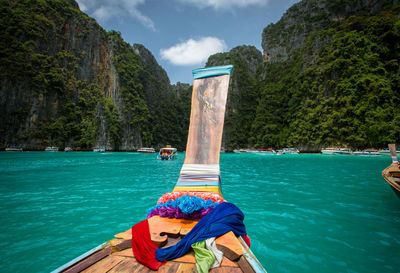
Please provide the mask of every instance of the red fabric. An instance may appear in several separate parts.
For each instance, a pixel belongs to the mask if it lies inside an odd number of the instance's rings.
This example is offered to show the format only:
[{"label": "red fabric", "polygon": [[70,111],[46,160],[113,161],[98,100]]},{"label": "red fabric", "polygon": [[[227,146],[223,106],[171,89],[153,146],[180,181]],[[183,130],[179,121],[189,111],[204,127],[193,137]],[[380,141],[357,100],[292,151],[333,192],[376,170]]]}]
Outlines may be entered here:
[{"label": "red fabric", "polygon": [[149,230],[149,225],[147,220],[143,220],[132,227],[132,247],[133,253],[135,257],[139,262],[153,270],[158,270],[159,267],[166,262],[160,262],[156,260],[155,256],[155,251],[158,247],[152,242]]},{"label": "red fabric", "polygon": [[242,238],[245,242],[250,249],[251,243],[251,241],[249,236],[247,235],[243,235],[241,236]]}]

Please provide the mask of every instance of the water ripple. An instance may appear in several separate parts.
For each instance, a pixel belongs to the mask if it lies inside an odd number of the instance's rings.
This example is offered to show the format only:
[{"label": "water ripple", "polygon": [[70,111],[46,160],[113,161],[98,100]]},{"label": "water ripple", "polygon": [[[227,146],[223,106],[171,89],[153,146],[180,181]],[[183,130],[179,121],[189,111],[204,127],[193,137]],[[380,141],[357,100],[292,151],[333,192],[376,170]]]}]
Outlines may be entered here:
[{"label": "water ripple", "polygon": [[[269,156],[221,154],[221,170],[224,198],[240,207],[245,214],[246,229],[252,240],[252,250],[269,272],[397,272],[400,267],[400,259],[387,253],[400,253],[400,201],[382,179],[380,173],[384,167],[390,163],[390,158],[379,157],[375,158],[341,157],[317,155]],[[0,153],[0,254],[7,263],[2,269],[6,272],[45,272],[50,271],[103,242],[111,239],[112,235],[128,229],[137,222],[145,218],[147,209],[153,206],[162,194],[171,190],[177,180],[185,154],[179,153],[177,160],[167,162],[155,160],[155,156],[136,153],[30,153]]]}]

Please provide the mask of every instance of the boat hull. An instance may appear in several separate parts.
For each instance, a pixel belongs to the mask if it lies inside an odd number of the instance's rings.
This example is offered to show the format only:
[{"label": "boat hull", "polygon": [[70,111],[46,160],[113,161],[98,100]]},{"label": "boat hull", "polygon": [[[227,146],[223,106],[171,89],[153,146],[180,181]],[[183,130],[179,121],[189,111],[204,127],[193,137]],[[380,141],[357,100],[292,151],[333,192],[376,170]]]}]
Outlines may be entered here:
[{"label": "boat hull", "polygon": [[398,164],[393,164],[383,170],[382,175],[385,180],[391,187],[398,197],[400,198],[400,168]]}]

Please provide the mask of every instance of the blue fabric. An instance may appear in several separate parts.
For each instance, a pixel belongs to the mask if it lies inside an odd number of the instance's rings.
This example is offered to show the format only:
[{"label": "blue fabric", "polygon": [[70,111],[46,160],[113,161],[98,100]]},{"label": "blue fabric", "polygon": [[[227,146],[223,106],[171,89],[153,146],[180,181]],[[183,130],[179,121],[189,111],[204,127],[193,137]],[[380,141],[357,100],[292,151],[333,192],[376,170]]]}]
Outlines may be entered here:
[{"label": "blue fabric", "polygon": [[187,235],[183,237],[183,239],[176,244],[167,248],[161,248],[156,250],[156,259],[159,261],[171,260],[183,256],[190,248],[192,244],[201,241],[208,239],[208,238],[220,236],[232,230],[237,236],[246,234],[246,230],[243,222],[244,216],[241,210],[231,203],[224,202],[220,204],[209,213],[201,219]]},{"label": "blue fabric", "polygon": [[202,68],[197,69],[193,70],[192,71],[194,79],[197,79],[209,77],[222,75],[231,74],[231,73],[233,66],[234,65],[227,65],[223,66],[218,66]]},{"label": "blue fabric", "polygon": [[188,215],[194,212],[202,209],[206,209],[211,207],[215,207],[219,205],[218,201],[214,203],[212,199],[204,200],[202,198],[195,196],[184,195],[174,200],[169,200],[165,203],[158,203],[154,209],[153,207],[147,211],[149,215],[155,208],[166,207],[179,208],[183,213]]}]

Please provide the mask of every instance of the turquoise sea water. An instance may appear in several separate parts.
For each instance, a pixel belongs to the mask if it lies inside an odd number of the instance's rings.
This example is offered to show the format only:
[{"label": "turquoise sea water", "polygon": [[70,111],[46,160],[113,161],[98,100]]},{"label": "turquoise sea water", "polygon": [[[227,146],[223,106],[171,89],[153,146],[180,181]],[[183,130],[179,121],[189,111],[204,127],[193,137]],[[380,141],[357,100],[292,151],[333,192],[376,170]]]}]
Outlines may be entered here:
[{"label": "turquoise sea water", "polygon": [[[312,155],[294,155],[266,156],[250,154],[221,154],[221,170],[224,198],[240,207],[245,214],[245,224],[252,241],[251,248],[268,272],[400,272],[400,201],[381,176],[381,172],[391,161],[389,156],[371,157]],[[146,217],[146,212],[162,194],[173,189],[183,162],[184,154],[180,153],[175,161],[157,161],[154,154],[122,153],[56,153],[34,152],[12,153],[0,152],[0,256],[3,262],[1,272],[49,272],[96,246],[112,238],[114,234],[124,231]]]}]

